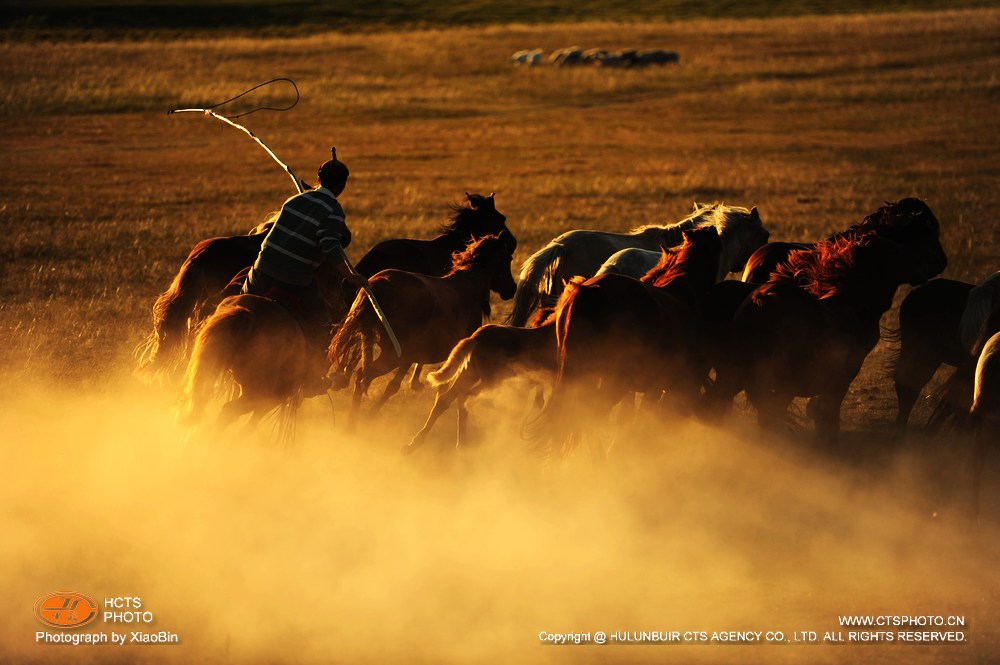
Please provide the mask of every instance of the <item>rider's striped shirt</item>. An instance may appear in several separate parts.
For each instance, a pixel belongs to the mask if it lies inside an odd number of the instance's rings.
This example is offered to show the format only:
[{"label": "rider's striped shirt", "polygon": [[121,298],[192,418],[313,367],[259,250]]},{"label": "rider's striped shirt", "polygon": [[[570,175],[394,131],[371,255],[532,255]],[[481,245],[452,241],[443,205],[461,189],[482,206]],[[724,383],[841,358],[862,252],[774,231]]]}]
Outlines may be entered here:
[{"label": "rider's striped shirt", "polygon": [[295,195],[285,202],[277,219],[262,243],[260,252],[253,269],[285,283],[296,285],[305,285],[310,283],[317,267],[327,255],[350,243],[350,234],[345,222],[345,212],[331,191],[325,187]]}]

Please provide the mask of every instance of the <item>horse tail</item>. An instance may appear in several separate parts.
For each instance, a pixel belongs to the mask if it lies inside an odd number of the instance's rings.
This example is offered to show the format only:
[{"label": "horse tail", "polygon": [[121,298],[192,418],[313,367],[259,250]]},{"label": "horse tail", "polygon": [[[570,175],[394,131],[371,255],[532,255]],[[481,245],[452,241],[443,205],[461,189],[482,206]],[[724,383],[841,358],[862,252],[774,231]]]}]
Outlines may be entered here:
[{"label": "horse tail", "polygon": [[217,379],[231,367],[239,351],[253,333],[256,323],[254,313],[242,306],[234,305],[220,309],[209,318],[201,328],[194,342],[192,354],[185,375],[182,408],[182,420],[192,425],[202,418],[205,407],[212,396]]},{"label": "horse tail", "polygon": [[153,377],[176,366],[183,358],[188,342],[189,323],[206,291],[204,275],[200,265],[192,258],[197,256],[194,249],[192,254],[186,259],[167,290],[158,296],[152,308],[153,332],[136,350],[139,361],[137,372],[143,377]]},{"label": "horse tail", "polygon": [[564,254],[564,246],[557,243],[551,243],[527,259],[522,266],[514,298],[513,309],[507,320],[507,324],[521,327],[525,326],[532,311],[539,303],[544,295],[551,297],[558,295],[561,285],[557,277],[559,264]]},{"label": "horse tail", "polygon": [[437,388],[452,384],[468,367],[476,350],[479,341],[476,334],[462,340],[453,348],[444,364],[437,370],[427,375],[427,381],[432,387]]},{"label": "horse tail", "polygon": [[[522,437],[528,441],[528,447],[538,453],[549,454],[553,451],[556,435],[556,428],[568,420],[563,417],[567,412],[567,407],[575,401],[566,392],[574,388],[573,381],[566,381],[567,353],[567,342],[573,307],[585,277],[575,277],[567,284],[556,307],[555,320],[557,351],[557,371],[549,400],[535,417],[528,421],[522,429]],[[568,453],[573,444],[571,431],[566,431],[562,454]]]},{"label": "horse tail", "polygon": [[357,369],[362,357],[361,350],[363,342],[363,333],[365,329],[365,316],[369,307],[366,296],[364,291],[359,291],[347,315],[338,328],[331,342],[328,352],[328,359],[333,367],[332,372],[341,374],[348,379]]}]

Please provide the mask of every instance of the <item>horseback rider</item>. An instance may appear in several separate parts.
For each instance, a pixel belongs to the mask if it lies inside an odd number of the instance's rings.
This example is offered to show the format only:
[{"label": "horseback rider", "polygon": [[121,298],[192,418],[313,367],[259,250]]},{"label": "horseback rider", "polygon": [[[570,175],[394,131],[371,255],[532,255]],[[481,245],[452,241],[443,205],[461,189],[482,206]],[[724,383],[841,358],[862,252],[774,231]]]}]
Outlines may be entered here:
[{"label": "horseback rider", "polygon": [[317,268],[325,261],[331,262],[332,267],[343,276],[344,282],[358,288],[368,285],[367,279],[351,269],[344,250],[352,236],[345,223],[345,213],[337,198],[345,189],[349,174],[348,167],[337,159],[335,148],[331,148],[332,157],[318,169],[319,187],[296,195],[286,200],[275,223],[262,242],[260,251],[242,287],[242,293],[271,297],[290,305],[299,317],[306,339],[310,357],[307,380],[304,389],[306,396],[321,394],[329,388],[329,381],[326,377],[329,366],[326,356],[333,321],[328,307],[321,294],[315,279]]}]

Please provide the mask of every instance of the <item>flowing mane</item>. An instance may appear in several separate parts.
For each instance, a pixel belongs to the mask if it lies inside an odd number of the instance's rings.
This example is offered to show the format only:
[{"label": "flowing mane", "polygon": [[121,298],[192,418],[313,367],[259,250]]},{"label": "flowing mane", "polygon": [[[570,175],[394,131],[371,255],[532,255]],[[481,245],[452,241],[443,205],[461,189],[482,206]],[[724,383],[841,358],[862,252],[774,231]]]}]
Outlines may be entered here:
[{"label": "flowing mane", "polygon": [[865,234],[854,238],[844,237],[827,240],[818,243],[814,249],[793,251],[786,262],[778,266],[772,273],[768,281],[793,282],[809,293],[820,299],[835,295],[843,290],[845,279],[857,275],[852,272],[858,262],[858,250],[869,244],[874,238],[874,234]]},{"label": "flowing mane", "polygon": [[467,194],[467,201],[463,204],[451,204],[450,209],[449,222],[441,225],[439,230],[445,234],[455,234],[465,236],[479,236],[484,222],[488,221],[486,212],[495,214],[495,206],[493,196],[488,197],[477,194]]},{"label": "flowing mane", "polygon": [[498,235],[491,235],[471,242],[462,250],[454,252],[452,256],[452,268],[445,276],[450,276],[458,272],[469,270],[490,262],[494,256],[501,252],[508,253],[505,246],[504,239]]},{"label": "flowing mane", "polygon": [[692,276],[700,277],[702,273],[712,273],[707,278],[711,284],[718,269],[718,261],[721,250],[721,241],[715,225],[684,233],[684,244],[678,249],[674,250],[663,247],[661,258],[658,264],[640,280],[655,287],[664,287],[682,277]]}]

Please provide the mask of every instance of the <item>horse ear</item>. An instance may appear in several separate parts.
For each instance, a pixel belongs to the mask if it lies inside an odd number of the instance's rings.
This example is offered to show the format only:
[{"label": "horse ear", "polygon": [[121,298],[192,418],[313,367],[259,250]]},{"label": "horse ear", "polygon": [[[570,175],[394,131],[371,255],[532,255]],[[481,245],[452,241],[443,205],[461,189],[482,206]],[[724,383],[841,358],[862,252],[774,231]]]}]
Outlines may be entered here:
[{"label": "horse ear", "polygon": [[760,216],[758,210],[756,206],[753,206],[750,211],[750,218],[759,220]]},{"label": "horse ear", "polygon": [[489,196],[487,198],[491,199],[492,201],[495,197],[495,192],[491,192]]}]

